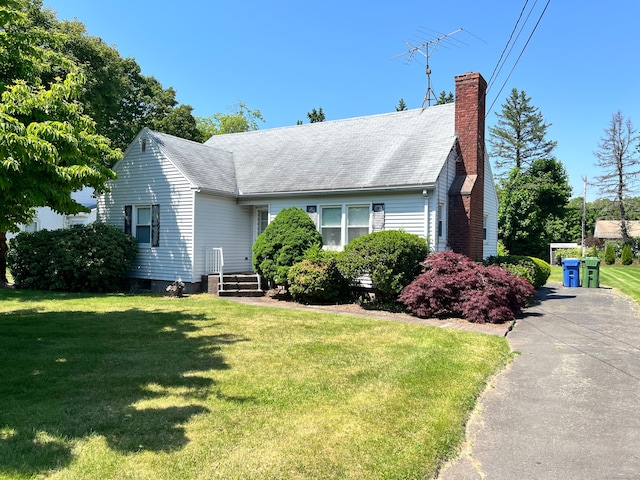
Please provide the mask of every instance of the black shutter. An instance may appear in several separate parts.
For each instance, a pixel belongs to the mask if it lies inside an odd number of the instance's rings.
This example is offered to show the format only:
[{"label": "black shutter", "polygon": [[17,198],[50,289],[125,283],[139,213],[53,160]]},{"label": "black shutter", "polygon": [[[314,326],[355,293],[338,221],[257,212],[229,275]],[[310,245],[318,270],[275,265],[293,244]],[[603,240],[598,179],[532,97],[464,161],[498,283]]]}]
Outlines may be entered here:
[{"label": "black shutter", "polygon": [[151,232],[151,247],[159,247],[160,222],[160,205],[155,203],[152,207]]},{"label": "black shutter", "polygon": [[375,232],[383,231],[385,226],[385,203],[374,203],[372,206],[372,231]]},{"label": "black shutter", "polygon": [[132,234],[132,205],[128,205],[124,207],[124,233],[130,235]]}]

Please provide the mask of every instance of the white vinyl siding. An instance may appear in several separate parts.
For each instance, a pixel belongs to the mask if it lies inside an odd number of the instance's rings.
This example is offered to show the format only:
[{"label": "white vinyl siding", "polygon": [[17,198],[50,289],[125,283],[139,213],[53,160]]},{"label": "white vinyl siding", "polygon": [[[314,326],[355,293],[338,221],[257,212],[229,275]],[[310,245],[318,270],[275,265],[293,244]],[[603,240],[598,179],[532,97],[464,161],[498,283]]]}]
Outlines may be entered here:
[{"label": "white vinyl siding", "polygon": [[223,196],[197,194],[195,201],[195,213],[194,217],[196,245],[194,271],[194,281],[200,281],[200,276],[206,273],[206,249],[217,247],[223,249],[225,272],[244,272],[252,270],[252,250],[254,230],[254,216],[252,207],[242,206],[237,205],[235,198]]},{"label": "white vinyl siding", "polygon": [[484,211],[486,231],[486,237],[483,243],[483,258],[497,255],[498,227],[498,200],[494,181],[489,160],[487,156],[485,160],[484,201]]},{"label": "white vinyl siding", "polygon": [[145,206],[160,205],[161,216],[158,247],[151,247],[151,243],[140,244],[136,262],[129,275],[133,278],[169,281],[181,280],[187,282],[192,281],[193,249],[193,198],[192,185],[172,163],[168,161],[154,143],[147,140],[145,153],[141,152],[140,141],[134,141],[128,150],[126,156],[114,168],[120,178],[127,178],[126,182],[108,182],[111,190],[98,198],[98,220],[122,228],[124,224],[124,205]]},{"label": "white vinyl siding", "polygon": [[[344,229],[341,222],[341,234],[345,234],[344,241],[346,241],[347,219],[347,207],[360,207],[365,206],[370,220],[373,204],[384,204],[384,230],[402,230],[426,238],[428,222],[425,221],[425,214],[428,218],[430,212],[425,207],[425,199],[421,190],[402,193],[374,193],[347,195],[323,196],[319,195],[279,198],[267,197],[255,199],[240,198],[238,203],[250,205],[264,203],[269,203],[270,209],[270,218],[272,219],[283,209],[296,206],[306,212],[309,206],[317,206],[317,216],[309,214],[317,223],[318,230],[323,234],[323,226],[328,229],[338,227],[329,225],[328,219],[323,225],[322,213],[323,209],[336,208],[344,209]],[[364,229],[365,224],[352,225],[355,233],[360,228]],[[367,225],[368,233],[372,231],[370,223]],[[434,223],[430,228],[436,228]],[[435,222],[435,214],[432,221]],[[329,233],[329,229],[325,233]]]}]

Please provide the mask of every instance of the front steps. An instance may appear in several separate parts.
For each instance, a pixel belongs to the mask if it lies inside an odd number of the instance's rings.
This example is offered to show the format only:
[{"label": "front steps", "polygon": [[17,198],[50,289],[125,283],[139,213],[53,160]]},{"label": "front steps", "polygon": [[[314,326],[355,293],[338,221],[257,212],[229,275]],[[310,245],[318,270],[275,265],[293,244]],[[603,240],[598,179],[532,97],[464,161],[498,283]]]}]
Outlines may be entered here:
[{"label": "front steps", "polygon": [[250,273],[252,274],[225,274],[223,277],[223,289],[217,292],[220,297],[259,297],[264,296],[265,292],[261,288],[256,274]]}]

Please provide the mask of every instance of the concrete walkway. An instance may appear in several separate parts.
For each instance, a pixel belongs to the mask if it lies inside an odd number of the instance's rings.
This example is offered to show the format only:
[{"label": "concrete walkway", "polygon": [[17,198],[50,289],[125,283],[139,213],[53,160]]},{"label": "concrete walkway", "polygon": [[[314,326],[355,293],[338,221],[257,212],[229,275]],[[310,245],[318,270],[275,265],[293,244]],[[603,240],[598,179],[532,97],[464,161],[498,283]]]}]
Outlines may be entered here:
[{"label": "concrete walkway", "polygon": [[468,425],[466,445],[459,459],[443,468],[438,480],[507,480],[640,479],[640,311],[634,302],[610,289],[566,288],[558,284],[541,290],[539,303],[525,310],[525,317],[519,320],[507,337],[513,349],[520,352],[508,368],[494,380],[483,396]]}]

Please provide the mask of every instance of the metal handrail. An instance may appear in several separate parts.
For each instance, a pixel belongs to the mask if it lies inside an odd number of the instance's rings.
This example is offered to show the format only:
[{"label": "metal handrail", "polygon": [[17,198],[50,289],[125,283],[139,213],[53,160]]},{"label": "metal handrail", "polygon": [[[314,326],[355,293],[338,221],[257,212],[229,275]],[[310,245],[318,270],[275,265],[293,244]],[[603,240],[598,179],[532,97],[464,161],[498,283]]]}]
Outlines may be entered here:
[{"label": "metal handrail", "polygon": [[219,274],[219,291],[223,291],[223,276],[224,264],[223,249],[220,247],[214,247],[207,251],[206,266],[207,270],[207,274]]}]

